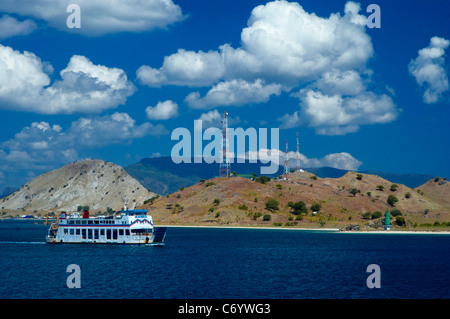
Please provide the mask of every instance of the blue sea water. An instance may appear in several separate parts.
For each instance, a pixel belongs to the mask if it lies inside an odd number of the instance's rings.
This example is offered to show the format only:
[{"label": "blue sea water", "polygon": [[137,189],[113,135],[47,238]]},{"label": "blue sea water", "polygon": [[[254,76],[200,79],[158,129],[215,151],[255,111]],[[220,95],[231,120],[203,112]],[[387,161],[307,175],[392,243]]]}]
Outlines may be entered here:
[{"label": "blue sea water", "polygon": [[[446,299],[450,297],[450,236],[429,234],[357,234],[336,232],[253,229],[193,228],[168,227],[165,246],[109,245],[61,244],[56,245],[44,244],[48,226],[31,221],[0,220],[0,298],[26,299],[31,298],[51,298],[162,299],[310,299],[376,299],[380,298],[409,299]],[[69,289],[66,284],[67,277],[71,274],[65,271],[70,264],[79,264],[81,272],[81,288]],[[377,264],[380,268],[380,288],[368,288],[366,282],[371,273],[366,271],[369,264]]]}]

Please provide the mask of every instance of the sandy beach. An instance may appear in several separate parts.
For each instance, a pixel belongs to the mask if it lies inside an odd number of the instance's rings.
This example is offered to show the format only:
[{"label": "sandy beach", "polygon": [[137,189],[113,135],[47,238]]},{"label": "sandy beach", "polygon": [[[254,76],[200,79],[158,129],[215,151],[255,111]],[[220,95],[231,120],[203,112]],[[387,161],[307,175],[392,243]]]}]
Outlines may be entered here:
[{"label": "sandy beach", "polygon": [[450,231],[414,231],[410,230],[406,231],[386,231],[382,230],[376,231],[377,230],[369,231],[371,230],[363,231],[341,231],[336,228],[301,228],[289,227],[291,228],[283,227],[274,227],[242,226],[214,226],[192,225],[155,225],[155,227],[172,227],[195,228],[212,228],[235,229],[250,229],[273,230],[310,231],[325,231],[330,232],[349,233],[358,234],[356,233],[373,234],[443,234],[450,235]]}]

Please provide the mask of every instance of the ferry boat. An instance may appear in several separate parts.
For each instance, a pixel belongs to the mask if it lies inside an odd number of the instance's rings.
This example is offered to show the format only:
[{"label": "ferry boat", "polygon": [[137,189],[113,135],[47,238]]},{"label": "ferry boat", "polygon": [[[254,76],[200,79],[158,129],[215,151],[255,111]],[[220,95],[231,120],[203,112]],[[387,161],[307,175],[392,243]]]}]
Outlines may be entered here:
[{"label": "ferry boat", "polygon": [[85,211],[81,217],[79,213],[69,214],[63,211],[57,219],[56,223],[52,223],[49,228],[47,238],[47,243],[82,243],[105,244],[142,244],[163,245],[166,233],[166,227],[162,227],[154,228],[152,218],[146,210],[138,209],[128,210],[125,205],[124,210],[119,212],[114,216],[89,217],[89,212]]}]

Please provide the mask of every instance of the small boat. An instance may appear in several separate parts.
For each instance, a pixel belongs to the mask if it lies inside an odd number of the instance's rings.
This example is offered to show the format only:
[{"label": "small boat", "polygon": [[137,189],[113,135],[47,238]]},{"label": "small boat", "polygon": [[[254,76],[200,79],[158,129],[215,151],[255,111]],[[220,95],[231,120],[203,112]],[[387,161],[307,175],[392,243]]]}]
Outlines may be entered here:
[{"label": "small boat", "polygon": [[141,244],[164,245],[164,241],[166,233],[166,227],[162,227],[154,228],[152,216],[148,214],[147,210],[139,209],[128,210],[125,203],[124,210],[120,211],[120,215],[111,216],[89,217],[89,211],[85,211],[81,217],[79,213],[69,214],[62,212],[58,217],[56,223],[52,223],[49,228],[47,236],[47,243],[78,243],[101,244]]}]

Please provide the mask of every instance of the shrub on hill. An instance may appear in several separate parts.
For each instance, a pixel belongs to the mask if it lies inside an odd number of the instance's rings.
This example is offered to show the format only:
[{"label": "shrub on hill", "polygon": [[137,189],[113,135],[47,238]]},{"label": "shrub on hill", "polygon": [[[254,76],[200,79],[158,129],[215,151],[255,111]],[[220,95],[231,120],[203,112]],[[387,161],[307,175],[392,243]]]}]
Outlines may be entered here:
[{"label": "shrub on hill", "polygon": [[307,211],[306,205],[303,201],[299,201],[295,203],[289,201],[288,206],[292,209],[291,213],[295,215],[306,214],[307,216],[308,212],[308,209]]},{"label": "shrub on hill", "polygon": [[279,203],[278,201],[272,198],[269,198],[266,203],[266,209],[272,211],[279,210],[279,206],[278,208]]}]

